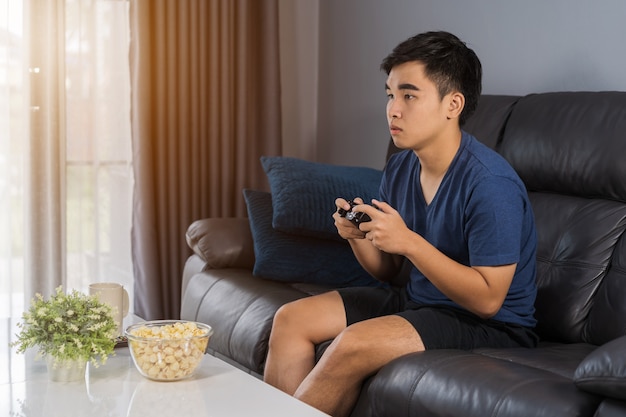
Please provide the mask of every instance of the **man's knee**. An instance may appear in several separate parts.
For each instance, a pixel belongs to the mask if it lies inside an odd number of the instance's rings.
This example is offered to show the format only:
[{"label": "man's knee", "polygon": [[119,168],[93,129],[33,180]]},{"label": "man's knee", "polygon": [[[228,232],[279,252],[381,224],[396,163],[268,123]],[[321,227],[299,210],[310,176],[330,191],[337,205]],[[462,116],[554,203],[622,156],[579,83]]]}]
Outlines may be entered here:
[{"label": "man's knee", "polygon": [[333,358],[339,362],[346,363],[347,361],[360,359],[361,355],[367,354],[371,341],[367,336],[362,334],[357,326],[352,325],[344,329],[333,341],[329,349],[329,353]]},{"label": "man's knee", "polygon": [[274,317],[272,333],[275,337],[285,336],[289,338],[304,338],[314,343],[319,343],[334,338],[345,326],[345,314],[341,299],[338,294],[326,293],[318,296],[306,297],[283,305],[277,311]]},{"label": "man's knee", "polygon": [[270,339],[284,337],[290,340],[300,335],[308,338],[308,333],[312,332],[313,325],[310,310],[310,298],[296,300],[282,305],[276,312],[274,317]]},{"label": "man's knee", "polygon": [[276,312],[273,319],[272,328],[270,336],[270,339],[278,337],[281,332],[288,332],[289,327],[292,326],[297,319],[294,312],[294,307],[290,305],[293,303],[287,303],[289,304],[282,305]]},{"label": "man's knee", "polygon": [[336,337],[332,344],[329,352],[335,361],[346,363],[370,362],[372,357],[382,358],[387,356],[391,359],[404,354],[424,350],[423,344],[419,335],[412,326],[396,316],[389,316],[357,323],[347,327]]}]

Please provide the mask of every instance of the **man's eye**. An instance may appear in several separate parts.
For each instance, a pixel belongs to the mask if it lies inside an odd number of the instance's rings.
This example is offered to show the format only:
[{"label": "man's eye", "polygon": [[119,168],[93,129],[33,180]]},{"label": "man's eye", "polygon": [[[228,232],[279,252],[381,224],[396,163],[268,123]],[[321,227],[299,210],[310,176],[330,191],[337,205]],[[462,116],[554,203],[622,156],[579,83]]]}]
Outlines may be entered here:
[{"label": "man's eye", "polygon": [[393,99],[394,97],[392,93],[387,93],[387,98],[389,99]]},{"label": "man's eye", "polygon": [[415,96],[411,94],[405,94],[405,96],[404,96],[406,100],[410,100],[415,98]]}]

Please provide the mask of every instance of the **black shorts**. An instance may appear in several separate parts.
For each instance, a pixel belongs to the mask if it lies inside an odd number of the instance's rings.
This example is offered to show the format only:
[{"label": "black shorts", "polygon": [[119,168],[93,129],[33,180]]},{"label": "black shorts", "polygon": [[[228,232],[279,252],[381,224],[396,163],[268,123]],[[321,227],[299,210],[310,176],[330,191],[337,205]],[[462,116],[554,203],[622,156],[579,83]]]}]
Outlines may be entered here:
[{"label": "black shorts", "polygon": [[532,329],[518,325],[489,319],[485,320],[473,314],[463,310],[447,306],[422,305],[409,301],[405,290],[394,288],[370,288],[352,287],[338,290],[343,300],[348,325],[364,320],[387,315],[397,315],[403,317],[412,324],[420,336],[426,349],[441,349],[450,348],[466,350],[481,348],[536,347],[538,338]]}]

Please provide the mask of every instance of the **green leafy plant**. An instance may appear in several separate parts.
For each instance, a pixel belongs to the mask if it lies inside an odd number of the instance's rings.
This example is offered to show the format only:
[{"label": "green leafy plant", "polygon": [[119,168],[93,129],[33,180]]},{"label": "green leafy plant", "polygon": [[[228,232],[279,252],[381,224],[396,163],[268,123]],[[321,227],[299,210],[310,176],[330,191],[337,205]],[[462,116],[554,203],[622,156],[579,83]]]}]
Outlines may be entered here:
[{"label": "green leafy plant", "polygon": [[95,367],[105,363],[109,355],[114,353],[116,331],[117,327],[112,315],[112,308],[107,304],[100,302],[96,296],[90,296],[75,290],[65,294],[60,285],[48,300],[44,300],[42,294],[37,294],[31,302],[29,310],[23,313],[22,321],[16,325],[21,329],[17,335],[17,340],[10,345],[18,347],[17,352],[22,353],[32,347],[38,347],[40,356],[50,356],[54,358],[55,363],[71,360],[81,360],[90,361]]}]

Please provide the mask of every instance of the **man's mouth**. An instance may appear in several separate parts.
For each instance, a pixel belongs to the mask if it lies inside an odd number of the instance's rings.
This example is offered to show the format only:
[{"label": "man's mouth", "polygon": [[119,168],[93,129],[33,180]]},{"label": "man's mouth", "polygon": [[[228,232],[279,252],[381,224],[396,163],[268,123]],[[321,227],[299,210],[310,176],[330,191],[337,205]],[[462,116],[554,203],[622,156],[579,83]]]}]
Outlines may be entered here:
[{"label": "man's mouth", "polygon": [[392,135],[400,133],[403,130],[398,127],[392,124],[389,128],[390,132]]}]

